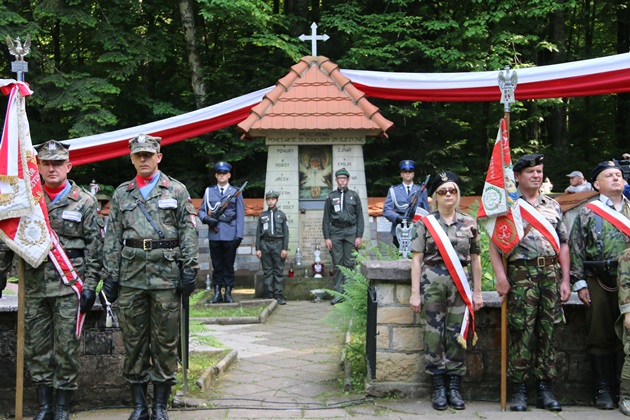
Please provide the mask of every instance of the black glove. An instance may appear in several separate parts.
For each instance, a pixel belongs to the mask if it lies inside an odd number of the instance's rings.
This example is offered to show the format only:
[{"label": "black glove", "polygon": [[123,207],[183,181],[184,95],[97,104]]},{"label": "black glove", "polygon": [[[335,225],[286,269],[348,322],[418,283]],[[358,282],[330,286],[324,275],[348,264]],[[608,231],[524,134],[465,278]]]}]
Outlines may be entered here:
[{"label": "black glove", "polygon": [[239,247],[243,239],[244,238],[235,238],[234,242],[237,249]]},{"label": "black glove", "polygon": [[208,216],[207,216],[203,218],[203,223],[208,225],[209,227],[213,228],[217,226],[219,222],[218,220],[212,217]]},{"label": "black glove", "polygon": [[180,280],[177,289],[179,293],[181,293],[183,297],[189,297],[194,291],[196,287],[196,273],[184,273],[180,276]]},{"label": "black glove", "polygon": [[403,222],[404,218],[401,216],[397,216],[396,221],[396,225],[404,223]]},{"label": "black glove", "polygon": [[96,292],[93,290],[83,289],[81,294],[80,303],[80,312],[85,313],[90,310],[93,306],[96,299]]},{"label": "black glove", "polygon": [[0,278],[0,298],[2,298],[2,292],[6,287],[7,281],[6,277],[4,278]]},{"label": "black glove", "polygon": [[[118,296],[119,283],[110,278],[106,278],[103,282],[103,285],[101,290],[105,295],[110,304],[114,303],[117,300]],[[104,308],[106,306],[106,302],[104,300],[101,295],[100,300]]]}]

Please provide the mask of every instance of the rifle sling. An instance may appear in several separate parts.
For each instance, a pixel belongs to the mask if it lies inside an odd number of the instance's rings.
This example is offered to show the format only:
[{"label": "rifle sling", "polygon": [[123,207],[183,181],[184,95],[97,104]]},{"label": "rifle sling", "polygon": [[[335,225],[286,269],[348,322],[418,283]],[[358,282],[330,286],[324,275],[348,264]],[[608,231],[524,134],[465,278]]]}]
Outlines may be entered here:
[{"label": "rifle sling", "polygon": [[158,227],[155,222],[152,218],[143,204],[140,199],[137,199],[136,202],[138,206],[141,210],[147,219],[148,221],[157,233],[160,239],[164,239],[165,238],[164,234]]}]

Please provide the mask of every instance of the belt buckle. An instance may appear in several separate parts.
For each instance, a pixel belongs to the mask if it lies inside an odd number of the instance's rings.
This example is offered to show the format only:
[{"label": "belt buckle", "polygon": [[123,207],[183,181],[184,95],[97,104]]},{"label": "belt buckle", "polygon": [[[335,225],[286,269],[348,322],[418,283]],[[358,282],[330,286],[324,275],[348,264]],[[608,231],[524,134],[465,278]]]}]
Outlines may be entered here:
[{"label": "belt buckle", "polygon": [[152,250],[152,239],[143,239],[142,242],[142,246],[144,251]]},{"label": "belt buckle", "polygon": [[540,256],[538,257],[537,258],[537,267],[545,267],[546,265],[546,258],[541,256]]}]

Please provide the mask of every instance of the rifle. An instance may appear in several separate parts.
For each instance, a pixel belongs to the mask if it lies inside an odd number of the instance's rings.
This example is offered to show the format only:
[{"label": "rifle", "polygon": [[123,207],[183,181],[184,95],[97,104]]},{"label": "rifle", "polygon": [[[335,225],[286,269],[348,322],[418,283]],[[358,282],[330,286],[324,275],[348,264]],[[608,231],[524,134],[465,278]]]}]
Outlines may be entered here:
[{"label": "rifle", "polygon": [[[210,206],[206,202],[208,210],[211,210],[212,217],[218,221],[219,217],[224,213],[232,199],[239,196],[244,188],[245,188],[248,182],[247,180],[240,188],[237,188],[235,192],[227,196],[225,199],[216,209],[212,210]],[[217,224],[216,226],[212,226],[213,230],[217,233],[219,229]]]},{"label": "rifle", "polygon": [[419,199],[419,195],[426,189],[430,178],[429,174],[425,180],[425,181],[420,189],[415,192],[410,201],[406,212],[403,218],[409,220],[407,221],[412,221],[414,218],[416,210],[416,206]]}]

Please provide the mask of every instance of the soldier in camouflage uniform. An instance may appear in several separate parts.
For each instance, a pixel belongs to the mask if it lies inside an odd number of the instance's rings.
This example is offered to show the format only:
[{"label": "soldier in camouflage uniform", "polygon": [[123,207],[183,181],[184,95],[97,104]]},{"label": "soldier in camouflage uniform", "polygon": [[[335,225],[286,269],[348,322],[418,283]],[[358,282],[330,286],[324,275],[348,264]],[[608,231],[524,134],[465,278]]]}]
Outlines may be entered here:
[{"label": "soldier in camouflage uniform", "polygon": [[[418,222],[416,230],[416,235],[410,247],[413,252],[412,269],[412,285],[410,301],[411,309],[415,312],[423,311],[425,321],[424,346],[426,372],[432,377],[434,385],[432,405],[434,409],[443,410],[447,408],[447,402],[454,408],[460,410],[466,407],[459,393],[461,378],[466,374],[465,355],[465,341],[460,336],[466,306],[454,280],[449,273],[435,240],[424,223]],[[473,308],[478,311],[483,305],[481,290],[481,279],[480,240],[475,219],[462,213],[458,209],[461,198],[458,178],[449,170],[436,175],[430,184],[428,194],[432,196],[433,215],[438,221],[453,246],[458,258],[465,270],[468,283],[472,280],[473,286]],[[445,377],[448,383],[448,394],[445,385]]]},{"label": "soldier in camouflage uniform", "polygon": [[[614,324],[619,315],[617,286],[616,281],[617,256],[630,245],[630,238],[611,223],[596,213],[590,208],[585,206],[580,211],[573,224],[570,235],[571,257],[571,282],[581,301],[586,305],[587,335],[587,348],[595,378],[596,391],[595,396],[595,405],[601,409],[614,409],[616,394],[623,361],[623,348],[614,330]],[[630,218],[630,201],[623,196],[623,175],[621,167],[613,161],[599,163],[591,172],[591,182],[600,195],[593,204],[600,203],[621,218]]]},{"label": "soldier in camouflage uniform", "polygon": [[630,248],[626,248],[618,257],[618,268],[617,279],[620,316],[615,324],[615,328],[618,336],[622,341],[625,357],[621,373],[619,409],[625,415],[630,416]]},{"label": "soldier in camouflage uniform", "polygon": [[264,276],[264,283],[265,287],[264,298],[275,298],[280,305],[286,304],[286,300],[283,295],[283,273],[288,250],[289,233],[288,228],[288,221],[285,213],[276,207],[279,197],[279,193],[275,191],[268,191],[265,197],[269,209],[260,214],[256,234],[256,256],[261,260]]},{"label": "soldier in camouflage uniform", "polygon": [[[77,387],[80,339],[76,334],[77,322],[77,298],[74,290],[63,283],[61,278],[51,261],[47,260],[36,268],[25,263],[25,361],[34,384],[37,388],[40,409],[35,419],[69,419],[70,398]],[[44,181],[43,189],[51,227],[57,234],[62,246],[84,283],[80,304],[81,313],[85,313],[93,306],[96,296],[95,290],[101,278],[102,266],[102,219],[97,213],[97,202],[94,196],[66,178],[72,167],[67,147],[54,139],[37,146],[39,171]],[[53,389],[57,390],[56,408],[53,405]]]},{"label": "soldier in camouflage uniform", "polygon": [[[327,195],[325,203],[322,228],[326,246],[331,254],[334,270],[334,276],[335,284],[333,289],[342,294],[345,280],[339,266],[354,268],[353,251],[359,248],[362,242],[362,236],[364,232],[364,221],[362,207],[359,195],[347,187],[350,175],[347,169],[343,168],[336,171],[335,175],[338,188]],[[330,301],[334,306],[341,300],[336,296]]]},{"label": "soldier in camouflage uniform", "polygon": [[141,420],[150,418],[146,397],[148,382],[153,382],[154,396],[151,419],[168,419],[167,405],[171,387],[176,382],[177,360],[177,346],[180,316],[180,302],[194,291],[198,264],[198,237],[195,224],[195,211],[186,188],[183,184],[157,170],[161,159],[160,138],[142,134],[130,141],[131,159],[137,173],[134,179],[119,185],[112,198],[109,220],[105,238],[105,267],[107,274],[103,289],[110,303],[118,299],[118,312],[126,353],[123,376],[131,385],[134,410],[129,419]]},{"label": "soldier in camouflage uniform", "polygon": [[508,357],[508,376],[513,385],[513,396],[510,409],[514,411],[527,411],[526,382],[532,371],[537,380],[537,407],[553,411],[561,411],[561,407],[552,392],[552,381],[557,377],[556,352],[554,345],[556,324],[563,321],[561,302],[567,301],[570,296],[568,233],[564,223],[560,205],[554,200],[539,191],[543,180],[543,154],[532,154],[521,157],[513,167],[515,178],[518,184],[519,199],[528,203],[538,212],[538,217],[545,219],[555,231],[560,243],[558,256],[551,241],[538,229],[523,220],[524,235],[508,258],[506,272],[498,248],[490,241],[490,257],[496,277],[496,289],[500,297],[507,298],[509,342]]}]

